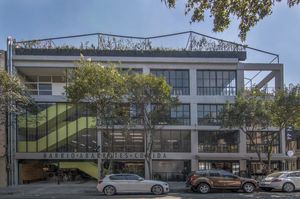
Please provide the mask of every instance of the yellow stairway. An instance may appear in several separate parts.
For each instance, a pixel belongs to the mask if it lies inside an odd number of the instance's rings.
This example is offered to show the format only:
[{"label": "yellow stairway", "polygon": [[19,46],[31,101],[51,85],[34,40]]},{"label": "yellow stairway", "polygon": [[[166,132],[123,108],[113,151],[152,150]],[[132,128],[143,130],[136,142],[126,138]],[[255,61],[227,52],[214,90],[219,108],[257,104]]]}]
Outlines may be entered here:
[{"label": "yellow stairway", "polygon": [[60,168],[65,169],[78,169],[92,177],[96,179],[98,179],[98,168],[96,163],[90,162],[60,162],[59,165]]},{"label": "yellow stairway", "polygon": [[[62,126],[58,129],[57,128],[57,133],[56,135],[56,130],[54,130],[46,136],[45,136],[41,138],[36,141],[29,141],[27,142],[28,146],[28,152],[41,152],[46,150],[47,149],[47,145],[48,143],[48,148],[49,148],[56,145],[56,143],[59,143],[63,141],[68,137],[70,137],[74,136],[78,132],[85,129],[86,127],[86,119],[88,119],[88,128],[94,128],[96,124],[95,117],[80,117],[79,119],[71,122]],[[26,141],[19,141],[18,144],[18,152],[26,152]],[[76,130],[77,125],[78,125],[78,129]],[[68,136],[67,133],[67,127],[68,129]],[[47,143],[47,138],[48,138],[48,142]],[[37,145],[37,150],[36,148]]]},{"label": "yellow stairway", "polygon": [[[48,122],[61,114],[65,113],[67,111],[72,109],[70,108],[74,108],[74,105],[68,104],[58,103],[58,104],[50,106],[37,114],[37,118],[36,115],[28,115],[27,118],[27,126],[30,127],[35,128],[37,123],[37,126],[45,125],[48,119]],[[18,126],[21,127],[26,127],[26,119],[22,115],[18,117]],[[36,123],[36,119],[38,119],[38,120]]]}]

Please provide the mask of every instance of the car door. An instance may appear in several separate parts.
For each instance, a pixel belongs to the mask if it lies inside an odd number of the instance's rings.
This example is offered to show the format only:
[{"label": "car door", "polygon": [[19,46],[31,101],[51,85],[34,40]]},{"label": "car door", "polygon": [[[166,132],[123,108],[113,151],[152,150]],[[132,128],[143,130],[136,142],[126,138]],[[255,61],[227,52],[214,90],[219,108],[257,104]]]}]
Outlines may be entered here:
[{"label": "car door", "polygon": [[111,184],[112,185],[116,188],[117,192],[129,192],[128,190],[129,188],[127,180],[125,176],[126,175],[119,174],[114,175],[110,176]]},{"label": "car door", "polygon": [[128,186],[128,191],[133,192],[147,192],[147,186],[145,185],[147,185],[143,180],[139,180],[142,178],[141,177],[133,174],[129,174],[125,175],[125,176],[127,180]]},{"label": "car door", "polygon": [[211,170],[213,171],[209,171],[209,179],[212,183],[212,186],[217,188],[218,187],[222,187],[222,183],[221,179],[222,181],[221,177],[220,172],[216,170]]},{"label": "car door", "polygon": [[222,187],[231,188],[240,188],[241,186],[241,182],[240,178],[236,176],[231,173],[226,171],[222,171],[221,174],[222,180],[221,178],[220,182],[222,185]]},{"label": "car door", "polygon": [[288,174],[288,175],[287,177],[294,183],[295,187],[296,190],[300,190],[300,172],[295,172]]}]

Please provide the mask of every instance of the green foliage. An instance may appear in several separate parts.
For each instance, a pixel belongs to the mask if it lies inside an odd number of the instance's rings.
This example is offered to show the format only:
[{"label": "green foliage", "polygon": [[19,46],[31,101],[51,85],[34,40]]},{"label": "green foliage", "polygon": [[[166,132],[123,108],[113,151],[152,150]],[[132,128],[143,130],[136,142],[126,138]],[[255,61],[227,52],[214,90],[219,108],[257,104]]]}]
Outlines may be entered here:
[{"label": "green foliage", "polygon": [[33,100],[32,99],[28,93],[27,90],[18,77],[14,75],[10,75],[4,70],[0,69],[0,119],[0,123],[4,122],[5,118],[3,116],[7,113],[5,112],[18,114],[18,113],[22,112],[23,108],[24,108],[33,104],[34,104]]},{"label": "green foliage", "polygon": [[[214,28],[213,26],[213,31],[218,32],[222,32],[229,27],[231,22],[231,18],[235,17],[239,22],[239,36],[243,42],[245,41],[247,34],[251,28],[255,26],[259,21],[272,14],[274,7],[277,2],[281,2],[281,0],[233,0],[229,1],[225,0],[187,0],[185,6],[185,15],[192,13],[191,18],[191,22],[197,22],[204,21],[207,11],[211,14],[208,16],[213,18]],[[176,5],[176,0],[160,0],[164,1],[169,8],[174,8]],[[300,3],[300,0],[288,0],[287,3],[290,7],[294,6]]]},{"label": "green foliage", "polygon": [[286,126],[290,125],[295,126],[297,127],[300,121],[300,85],[289,88],[287,88],[280,90],[276,91],[275,95],[270,106],[270,110],[272,117],[272,126],[274,126],[280,129],[284,129]]},{"label": "green foliage", "polygon": [[236,98],[235,103],[231,104],[227,103],[224,108],[224,110],[221,114],[222,122],[223,126],[229,128],[238,128],[245,132],[257,130],[262,130],[266,129],[270,126],[271,122],[271,116],[268,110],[269,102],[269,96],[261,92],[257,89],[253,89],[249,90],[245,90],[239,93]]},{"label": "green foliage", "polygon": [[[274,144],[279,137],[277,132],[281,132],[289,125],[295,126],[299,124],[300,116],[300,86],[296,86],[289,89],[287,88],[280,90],[278,90],[272,94],[266,94],[255,88],[251,90],[247,90],[239,93],[234,103],[232,104],[227,103],[221,115],[223,127],[230,128],[237,128],[246,134],[251,143],[254,147],[260,162],[263,163],[261,153],[265,154],[268,161],[268,170],[269,172],[271,167],[272,149]],[[266,130],[267,132],[263,138],[265,146],[263,151],[261,151],[260,147],[255,141],[255,137],[253,132],[259,131],[263,131]],[[270,127],[276,128],[278,131],[267,131]]]},{"label": "green foliage", "polygon": [[152,75],[137,74],[135,75],[128,76],[127,84],[128,88],[128,101],[133,104],[136,104],[139,110],[141,110],[144,124],[148,126],[148,128],[152,128],[159,123],[162,117],[169,113],[171,107],[177,103],[177,98],[171,96],[171,87],[167,83],[163,77],[159,78]]},{"label": "green foliage", "polygon": [[151,165],[153,145],[154,134],[160,123],[161,125],[162,118],[166,118],[165,116],[169,114],[170,108],[176,105],[179,100],[175,97],[171,97],[171,88],[163,77],[159,78],[152,75],[137,74],[129,76],[127,81],[128,91],[128,100],[131,104],[135,104],[141,112],[142,119],[142,123],[146,137],[145,143],[146,147],[145,156],[146,162],[148,166],[148,170],[147,171],[150,178],[152,178],[152,174]]},{"label": "green foliage", "polygon": [[125,81],[126,78],[113,66],[105,67],[101,64],[85,60],[82,58],[78,64],[78,66],[67,75],[69,84],[66,88],[66,92],[67,98],[71,100],[74,104],[80,101],[86,101],[95,107],[97,114],[97,126],[99,127],[102,125],[110,125],[112,121],[110,120],[116,116],[121,116],[120,111],[122,110],[119,105],[123,102],[124,96],[126,92]]}]

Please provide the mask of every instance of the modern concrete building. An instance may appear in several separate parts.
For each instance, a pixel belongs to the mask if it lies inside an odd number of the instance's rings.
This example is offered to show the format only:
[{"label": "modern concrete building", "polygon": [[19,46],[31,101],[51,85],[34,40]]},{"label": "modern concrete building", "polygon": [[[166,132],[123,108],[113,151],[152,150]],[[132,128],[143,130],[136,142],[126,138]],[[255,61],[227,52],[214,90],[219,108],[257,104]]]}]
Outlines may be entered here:
[{"label": "modern concrete building", "polygon": [[[126,69],[131,68],[134,72],[164,76],[173,89],[173,94],[179,97],[181,105],[171,110],[170,116],[174,123],[165,126],[155,134],[155,139],[152,169],[155,178],[166,180],[183,180],[182,169],[195,170],[209,168],[220,168],[228,170],[236,174],[240,174],[248,169],[255,173],[260,173],[262,169],[257,162],[257,158],[252,145],[247,139],[245,134],[236,130],[221,129],[218,115],[226,101],[233,102],[238,91],[245,86],[245,72],[250,71],[269,71],[256,85],[263,88],[271,79],[275,80],[275,87],[280,89],[283,85],[283,64],[277,63],[246,63],[247,48],[231,43],[226,47],[220,45],[213,48],[200,49],[189,48],[185,50],[151,50],[146,45],[150,38],[137,38],[145,41],[143,51],[136,48],[121,50],[114,48],[105,48],[100,37],[104,34],[98,34],[98,47],[76,49],[72,47],[54,47],[53,43],[54,39],[40,40],[39,46],[32,42],[17,43],[10,38],[8,48],[8,71],[17,73],[23,80],[38,105],[38,112],[29,110],[17,117],[11,115],[10,120],[14,123],[8,130],[9,155],[10,167],[9,178],[10,184],[16,184],[28,181],[45,179],[52,180],[56,168],[63,169],[65,173],[74,177],[73,173],[85,174],[97,178],[98,169],[97,162],[99,158],[107,159],[106,154],[108,139],[114,139],[114,153],[110,158],[114,159],[114,172],[132,172],[145,176],[144,144],[145,140],[142,128],[134,127],[128,132],[117,131],[113,134],[106,132],[97,131],[95,127],[95,114],[85,103],[74,105],[68,103],[64,93],[64,87],[67,83],[65,79],[66,73],[75,66],[80,57],[80,53],[90,60],[105,63],[114,63],[117,67]],[[284,169],[287,158],[284,132],[278,132],[280,135],[273,148],[273,168]],[[263,150],[264,143],[262,139],[264,132],[256,132],[257,142]],[[96,152],[99,145],[102,152]]]}]

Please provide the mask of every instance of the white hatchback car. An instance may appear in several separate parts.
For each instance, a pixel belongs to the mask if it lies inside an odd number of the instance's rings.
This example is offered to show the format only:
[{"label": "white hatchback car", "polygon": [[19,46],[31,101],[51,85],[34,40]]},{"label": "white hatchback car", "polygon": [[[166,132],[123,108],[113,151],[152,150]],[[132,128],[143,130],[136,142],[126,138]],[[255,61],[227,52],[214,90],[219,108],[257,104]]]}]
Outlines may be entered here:
[{"label": "white hatchback car", "polygon": [[281,171],[283,172],[279,172],[273,173],[269,175],[259,183],[259,187],[263,190],[266,191],[270,191],[274,189],[281,190],[287,192],[292,192],[295,190],[300,190],[300,171]]},{"label": "white hatchback car", "polygon": [[109,196],[118,193],[152,193],[156,195],[158,195],[169,192],[169,187],[168,183],[160,181],[149,180],[145,180],[141,177],[137,175],[133,174],[110,174],[112,175],[108,175],[104,178],[98,182],[97,188],[99,192],[103,192],[104,194]]}]

